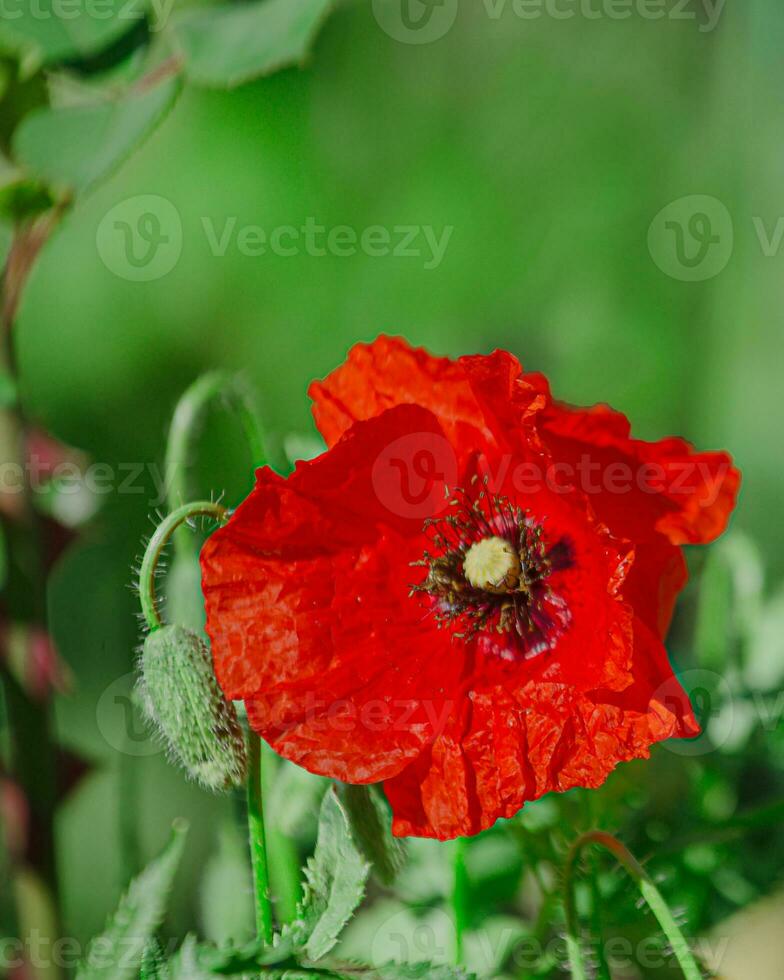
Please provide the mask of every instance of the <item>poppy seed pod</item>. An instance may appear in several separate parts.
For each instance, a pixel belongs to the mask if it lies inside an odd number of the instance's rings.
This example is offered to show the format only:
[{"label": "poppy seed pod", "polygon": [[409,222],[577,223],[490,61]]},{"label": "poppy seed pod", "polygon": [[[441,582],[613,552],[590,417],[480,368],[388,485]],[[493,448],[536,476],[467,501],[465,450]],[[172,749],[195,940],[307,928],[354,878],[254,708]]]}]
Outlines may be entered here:
[{"label": "poppy seed pod", "polygon": [[181,626],[167,625],[148,633],[141,656],[139,687],[145,711],[164,740],[173,759],[181,765],[192,778],[213,791],[225,791],[244,782],[247,766],[245,740],[233,704],[225,698],[214,675],[211,657],[206,644],[197,634]]}]

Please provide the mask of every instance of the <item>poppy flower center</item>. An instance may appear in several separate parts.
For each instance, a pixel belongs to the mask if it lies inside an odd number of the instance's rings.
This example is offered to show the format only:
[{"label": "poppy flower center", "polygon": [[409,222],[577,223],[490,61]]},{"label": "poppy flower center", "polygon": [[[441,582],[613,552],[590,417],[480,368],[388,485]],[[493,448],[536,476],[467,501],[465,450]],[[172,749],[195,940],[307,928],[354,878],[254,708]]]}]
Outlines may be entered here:
[{"label": "poppy flower center", "polygon": [[552,588],[551,575],[573,565],[572,549],[566,537],[548,545],[541,523],[506,497],[490,494],[485,486],[474,499],[460,489],[455,493],[444,516],[426,521],[425,531],[430,541],[422,559],[412,564],[428,569],[424,579],[413,585],[411,595],[427,596],[429,609],[440,627],[456,627],[453,637],[469,640],[481,633],[496,637],[503,657],[529,657],[553,647],[557,639],[569,625],[571,615],[565,600]]},{"label": "poppy flower center", "polygon": [[476,588],[501,594],[511,592],[519,586],[521,567],[520,555],[510,542],[498,536],[484,538],[472,545],[466,551],[463,566],[465,577],[469,584]]}]

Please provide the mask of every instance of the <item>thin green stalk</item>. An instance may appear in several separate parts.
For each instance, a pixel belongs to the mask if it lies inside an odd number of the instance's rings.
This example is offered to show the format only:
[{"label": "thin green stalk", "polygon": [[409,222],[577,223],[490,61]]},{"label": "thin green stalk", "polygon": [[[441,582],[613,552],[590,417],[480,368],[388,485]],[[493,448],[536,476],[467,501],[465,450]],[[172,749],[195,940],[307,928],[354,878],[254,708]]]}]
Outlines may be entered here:
[{"label": "thin green stalk", "polygon": [[200,516],[209,517],[222,524],[227,519],[228,511],[219,504],[209,501],[200,501],[181,505],[165,517],[157,527],[148,544],[143,557],[139,577],[139,587],[141,608],[149,629],[156,629],[164,624],[158,608],[155,586],[155,574],[162,553],[175,530],[184,523]]},{"label": "thin green stalk", "polygon": [[273,925],[269,881],[269,868],[267,856],[263,810],[262,791],[262,761],[261,743],[258,735],[251,731],[249,735],[247,801],[250,847],[254,887],[255,912],[257,936],[265,945],[271,945],[273,938]]},{"label": "thin green stalk", "polygon": [[[290,923],[296,917],[298,905],[302,897],[300,858],[295,842],[275,825],[273,812],[266,828],[272,892],[274,896],[274,909],[277,921],[282,924]],[[262,761],[263,789],[269,798],[282,761],[266,743],[262,742]]]},{"label": "thin green stalk", "polygon": [[[200,432],[207,408],[211,402],[220,399],[230,411],[235,413],[243,429],[254,466],[261,465],[266,458],[261,430],[251,397],[241,379],[224,371],[216,370],[207,373],[195,380],[183,394],[176,405],[169,431],[165,459],[165,483],[169,510],[173,512],[192,496],[187,477],[194,449],[194,444]],[[193,551],[193,537],[178,531],[174,542],[181,552]]]},{"label": "thin green stalk", "polygon": [[458,965],[463,962],[464,952],[464,934],[468,927],[469,887],[465,858],[467,842],[465,838],[459,837],[454,841],[453,864],[453,874],[452,905],[455,933],[455,961]]},{"label": "thin green stalk", "polygon": [[625,846],[612,835],[598,830],[592,830],[581,835],[573,844],[567,857],[565,872],[565,903],[566,937],[572,980],[588,980],[579,939],[579,922],[576,907],[574,889],[577,865],[582,850],[587,846],[596,845],[603,847],[611,853],[637,884],[643,897],[659,923],[687,980],[702,980],[702,974],[684,937],[663,897],[645,870]]}]

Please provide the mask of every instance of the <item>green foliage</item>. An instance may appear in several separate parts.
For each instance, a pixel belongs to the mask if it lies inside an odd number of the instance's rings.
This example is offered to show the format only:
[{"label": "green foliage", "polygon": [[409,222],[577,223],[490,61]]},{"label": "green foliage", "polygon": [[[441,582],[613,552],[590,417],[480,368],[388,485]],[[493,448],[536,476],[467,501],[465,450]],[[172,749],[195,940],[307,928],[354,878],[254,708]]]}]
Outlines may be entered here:
[{"label": "green foliage", "polygon": [[[164,918],[168,896],[183,853],[187,829],[186,824],[178,823],[174,825],[171,841],[161,855],[153,862],[132,882],[105,931],[91,942],[84,962],[77,971],[77,980],[131,980],[137,976],[150,941]],[[149,952],[145,961],[149,970],[151,961]]]},{"label": "green foliage", "polygon": [[0,48],[17,54],[28,69],[63,60],[76,60],[94,55],[141,21],[145,17],[146,0],[109,0],[101,6],[100,16],[96,16],[92,5],[86,0],[68,6],[67,10],[55,0],[41,0],[36,4],[21,4],[13,7],[14,15],[0,22]]},{"label": "green foliage", "polygon": [[206,938],[217,946],[240,945],[249,941],[253,934],[254,920],[251,895],[252,887],[248,864],[247,840],[243,839],[234,822],[227,821],[218,831],[216,853],[211,856],[205,867],[200,887],[201,918]]},{"label": "green foliage", "polygon": [[301,61],[330,8],[332,0],[253,0],[242,5],[209,7],[188,12],[174,22],[172,29],[174,40],[184,59],[184,71],[187,78],[196,84],[219,88],[231,88]]},{"label": "green foliage", "polygon": [[717,548],[708,555],[699,588],[699,598],[695,631],[695,651],[702,665],[719,671],[729,663],[734,632],[734,597],[732,568]]},{"label": "green foliage", "polygon": [[65,193],[84,193],[112,174],[151,132],[171,108],[179,90],[179,80],[170,77],[158,83],[131,91],[121,97],[87,106],[41,109],[29,115],[16,130],[13,143],[15,158],[33,174]]},{"label": "green foliage", "polygon": [[[201,588],[201,571],[197,554],[191,551],[175,550],[166,576],[165,591],[166,617],[168,621],[181,625],[200,634],[204,632],[205,620],[205,611]],[[185,533],[189,532],[189,528],[185,528]]]},{"label": "green foliage", "polygon": [[355,846],[346,813],[333,789],[325,794],[321,808],[315,853],[305,868],[306,885],[305,894],[294,929],[297,942],[309,960],[317,961],[328,954],[337,942],[340,934],[362,899],[370,867]]},{"label": "green foliage", "polygon": [[394,881],[405,861],[406,851],[402,840],[394,838],[391,833],[391,813],[378,787],[373,786],[346,785],[342,788],[341,796],[354,837],[381,882],[388,885]]},{"label": "green foliage", "polygon": [[194,779],[207,788],[220,793],[244,782],[247,764],[245,742],[234,705],[225,698],[216,680],[210,653],[205,641],[194,632],[179,625],[166,625],[149,633],[145,639],[140,664],[140,689],[142,702],[148,717],[163,738],[174,760]]}]

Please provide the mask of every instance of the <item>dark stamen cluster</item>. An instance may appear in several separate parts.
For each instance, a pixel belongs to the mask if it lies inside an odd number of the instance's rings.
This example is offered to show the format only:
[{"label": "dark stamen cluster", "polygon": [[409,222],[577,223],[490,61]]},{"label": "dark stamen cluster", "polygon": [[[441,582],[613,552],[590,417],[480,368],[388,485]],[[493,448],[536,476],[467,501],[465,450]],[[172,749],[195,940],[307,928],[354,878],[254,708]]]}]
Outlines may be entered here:
[{"label": "dark stamen cluster", "polygon": [[[548,580],[552,572],[569,567],[572,563],[571,549],[566,538],[549,547],[544,537],[544,529],[530,514],[506,497],[489,493],[486,477],[481,490],[474,497],[460,488],[449,499],[450,510],[446,515],[424,522],[432,544],[414,565],[428,568],[423,581],[413,586],[412,594],[426,594],[431,600],[430,611],[441,626],[458,626],[455,637],[470,640],[479,633],[506,634],[524,656],[531,656],[551,647],[555,638],[568,625],[570,614],[565,602],[549,587]],[[490,538],[501,538],[520,561],[511,563],[510,572],[501,583],[492,587],[478,587],[467,578],[464,566],[467,553],[475,544]]]}]

